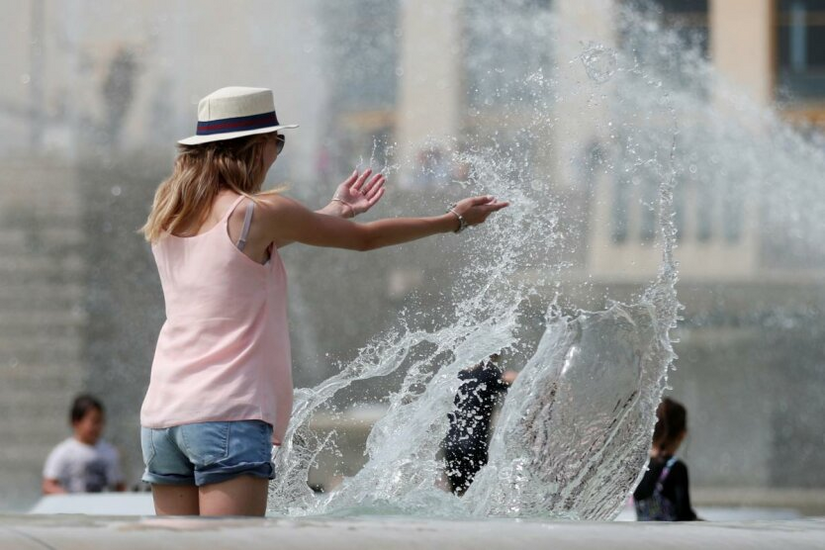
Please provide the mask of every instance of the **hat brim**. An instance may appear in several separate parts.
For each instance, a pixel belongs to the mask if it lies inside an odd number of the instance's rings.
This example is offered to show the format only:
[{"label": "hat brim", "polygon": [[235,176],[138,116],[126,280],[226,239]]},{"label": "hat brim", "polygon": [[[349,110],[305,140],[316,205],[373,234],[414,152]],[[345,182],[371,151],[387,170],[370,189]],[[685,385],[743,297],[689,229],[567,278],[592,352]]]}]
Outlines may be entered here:
[{"label": "hat brim", "polygon": [[176,142],[183,145],[195,145],[212,142],[225,140],[229,140],[247,136],[274,132],[284,129],[291,129],[298,128],[298,125],[283,125],[273,126],[251,130],[205,135],[194,135]]}]

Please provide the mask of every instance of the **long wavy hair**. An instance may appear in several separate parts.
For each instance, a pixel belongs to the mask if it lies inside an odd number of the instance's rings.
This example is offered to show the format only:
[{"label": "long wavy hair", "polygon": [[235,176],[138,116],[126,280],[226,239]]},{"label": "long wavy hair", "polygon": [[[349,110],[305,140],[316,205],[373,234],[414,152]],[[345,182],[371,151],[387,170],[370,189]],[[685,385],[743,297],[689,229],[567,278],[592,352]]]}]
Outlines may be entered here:
[{"label": "long wavy hair", "polygon": [[[227,189],[255,200],[254,194],[260,195],[265,173],[263,162],[264,149],[270,134],[260,134],[234,139],[217,141],[198,145],[179,145],[172,174],[160,184],[155,193],[152,209],[144,226],[139,230],[150,243],[156,243],[166,234],[176,234],[179,230],[200,227],[206,220],[216,197],[223,190]],[[280,188],[266,193],[278,193]]]}]

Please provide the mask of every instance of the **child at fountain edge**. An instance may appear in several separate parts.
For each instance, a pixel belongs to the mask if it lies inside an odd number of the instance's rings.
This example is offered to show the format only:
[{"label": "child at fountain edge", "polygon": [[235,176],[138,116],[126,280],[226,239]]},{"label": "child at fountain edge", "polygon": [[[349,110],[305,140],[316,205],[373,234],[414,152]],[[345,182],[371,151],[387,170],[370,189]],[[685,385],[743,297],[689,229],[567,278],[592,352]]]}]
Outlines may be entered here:
[{"label": "child at fountain edge", "polygon": [[[467,197],[436,216],[383,219],[362,224],[350,220],[372,208],[385,193],[383,174],[354,171],[337,189],[330,203],[315,212],[277,191],[261,191],[265,175],[285,147],[285,130],[297,127],[278,123],[271,89],[232,87],[218,90],[199,101],[197,134],[181,141],[172,175],[158,186],[149,217],[141,231],[149,242],[159,271],[166,307],[166,319],[158,337],[149,384],[141,411],[141,442],[146,469],[142,480],[151,484],[157,515],[260,516],[266,513],[268,480],[274,478],[271,449],[282,442],[290,418],[293,394],[287,315],[286,273],[279,251],[290,243],[367,252],[481,224],[492,214],[508,205],[490,196]],[[331,281],[328,300],[347,290],[341,281]]]},{"label": "child at fountain edge", "polygon": [[483,466],[487,464],[490,432],[493,414],[496,408],[501,405],[504,395],[517,377],[518,373],[512,370],[502,370],[499,366],[500,354],[496,353],[481,363],[459,372],[458,377],[461,383],[454,399],[454,409],[448,414],[449,428],[443,444],[445,464],[445,472],[450,490],[458,496],[462,496],[472,483],[476,475]]},{"label": "child at fountain edge", "polygon": [[687,413],[684,406],[672,399],[665,397],[657,409],[657,421],[655,425],[648,469],[633,495],[635,509],[638,521],[693,521],[698,519],[690,503],[688,471],[686,464],[674,456],[687,433]]},{"label": "child at fountain edge", "polygon": [[43,471],[42,492],[46,494],[78,493],[112,491],[125,491],[125,485],[120,464],[119,453],[113,446],[101,438],[105,422],[105,417],[102,403],[91,395],[79,395],[74,399],[70,412],[70,419],[73,435],[56,446],[47,458]]}]

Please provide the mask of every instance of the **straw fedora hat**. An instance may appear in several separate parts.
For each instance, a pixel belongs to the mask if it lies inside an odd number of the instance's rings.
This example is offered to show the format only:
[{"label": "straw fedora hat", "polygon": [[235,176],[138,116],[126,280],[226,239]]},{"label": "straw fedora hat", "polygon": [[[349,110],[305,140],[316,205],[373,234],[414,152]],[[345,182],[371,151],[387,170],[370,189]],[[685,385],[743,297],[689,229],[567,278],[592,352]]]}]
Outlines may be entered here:
[{"label": "straw fedora hat", "polygon": [[287,129],[297,128],[299,125],[281,125],[276,117],[272,90],[265,88],[235,87],[226,87],[218,90],[201,99],[198,106],[197,134],[177,142],[184,145],[194,145]]}]

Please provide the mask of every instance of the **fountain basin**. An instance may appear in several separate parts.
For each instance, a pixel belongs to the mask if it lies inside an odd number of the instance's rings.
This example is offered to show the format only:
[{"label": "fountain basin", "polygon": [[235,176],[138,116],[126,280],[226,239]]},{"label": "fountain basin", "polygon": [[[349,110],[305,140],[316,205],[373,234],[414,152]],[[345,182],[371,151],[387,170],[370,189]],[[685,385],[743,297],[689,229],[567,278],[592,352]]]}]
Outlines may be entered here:
[{"label": "fountain basin", "polygon": [[312,518],[219,519],[199,518],[114,517],[79,515],[0,515],[0,550],[20,550],[39,549],[68,550],[93,548],[120,549],[196,548],[253,550],[279,548],[302,549],[373,549],[490,548],[505,549],[544,548],[564,549],[609,548],[615,549],[726,548],[768,548],[799,549],[821,548],[825,542],[825,519],[723,523],[702,522],[687,524],[600,522],[553,522],[518,520],[461,520],[457,521],[391,517],[347,518],[316,517]]}]

